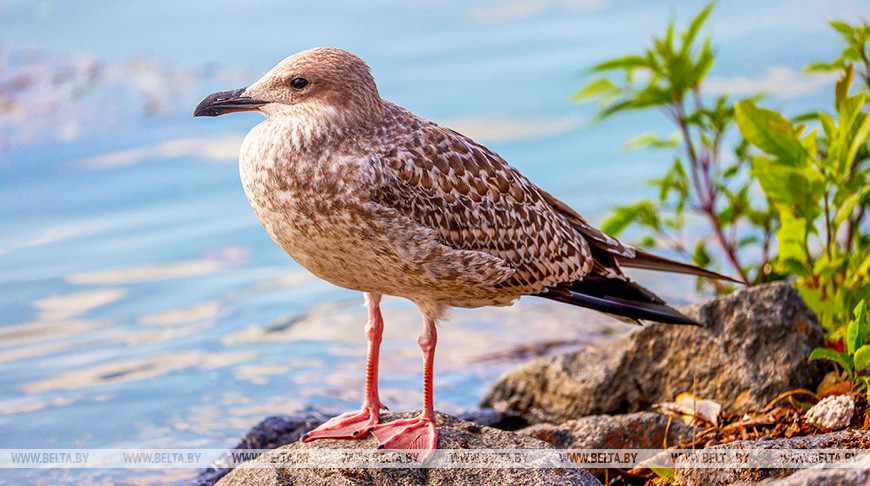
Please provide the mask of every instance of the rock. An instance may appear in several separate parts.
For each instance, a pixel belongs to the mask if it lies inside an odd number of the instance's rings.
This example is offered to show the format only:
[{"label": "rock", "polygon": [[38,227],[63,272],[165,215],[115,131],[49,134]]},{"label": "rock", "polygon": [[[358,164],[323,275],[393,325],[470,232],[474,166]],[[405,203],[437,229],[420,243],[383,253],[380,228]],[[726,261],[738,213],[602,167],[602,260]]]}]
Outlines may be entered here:
[{"label": "rock", "polygon": [[805,415],[805,420],[810,424],[822,429],[838,430],[847,427],[850,423],[853,417],[855,408],[855,401],[853,396],[849,395],[833,395],[825,398],[811,408]]},{"label": "rock", "polygon": [[849,486],[870,484],[870,453],[856,459],[855,468],[837,469],[825,469],[820,465],[808,468],[781,479],[770,479],[757,483],[747,483],[762,486],[814,486],[818,485],[833,486]]},{"label": "rock", "polygon": [[668,416],[662,414],[649,412],[640,412],[622,415],[605,415],[589,416],[557,425],[546,423],[536,424],[521,430],[517,433],[530,436],[548,443],[559,449],[656,449],[663,448],[665,443],[665,431],[668,431],[667,446],[673,446],[692,439],[695,428],[684,424],[678,419],[669,420]]},{"label": "rock", "polygon": [[561,355],[534,359],[503,375],[485,395],[480,405],[498,410],[517,412],[530,422],[558,422],[589,415],[623,413],[642,410],[655,403],[670,401],[681,392],[691,392],[700,398],[716,400],[727,414],[761,408],[781,393],[798,388],[813,388],[822,376],[820,362],[806,362],[811,350],[823,345],[823,333],[813,313],[804,303],[796,290],[786,283],[775,283],[751,288],[698,305],[680,309],[706,325],[702,327],[650,324],[631,335],[607,344]]},{"label": "rock", "polygon": [[[303,434],[321,424],[326,418],[319,416],[312,416],[297,418],[286,415],[278,415],[268,417],[250,429],[233,449],[273,449],[299,440]],[[190,482],[188,486],[211,486],[232,470],[228,465],[231,460],[229,454],[225,454],[212,463],[209,468],[200,471],[196,478]]]},{"label": "rock", "polygon": [[529,425],[527,421],[518,414],[514,412],[502,412],[491,409],[482,409],[462,414],[457,417],[461,420],[469,421],[481,426],[491,427],[502,430],[511,431],[519,430]]},{"label": "rock", "polygon": [[[268,417],[250,429],[242,438],[235,448],[248,450],[257,449],[274,449],[299,440],[301,435],[321,424],[327,417],[315,415],[300,418],[286,415],[278,415]],[[459,419],[469,421],[481,426],[491,427],[503,430],[516,430],[529,425],[520,415],[511,412],[505,413],[490,409],[481,409],[461,415]],[[217,460],[208,468],[200,471],[196,478],[190,482],[188,486],[211,486],[233,469],[227,466],[230,460],[230,455],[226,454]]]},{"label": "rock", "polygon": [[[640,412],[630,414],[613,416],[607,415],[588,416],[557,425],[546,423],[536,424],[520,430],[519,434],[530,436],[548,443],[559,449],[659,449],[665,446],[665,432],[667,431],[667,446],[675,445],[692,439],[695,428],[684,424],[678,419],[669,420],[668,416],[662,414],[649,412]],[[606,476],[606,469],[586,469],[600,480]]]},{"label": "rock", "polygon": [[[346,440],[324,439],[306,443],[296,442],[265,454],[236,468],[219,482],[218,486],[234,486],[251,485],[261,486],[377,484],[404,485],[443,485],[466,484],[505,485],[578,485],[601,486],[600,482],[583,470],[571,468],[439,468],[413,467],[353,468],[349,467],[323,468],[282,468],[272,463],[281,461],[281,456],[293,453],[308,454],[315,459],[327,457],[335,449],[359,451],[361,457],[393,466],[407,461],[405,454],[394,451],[376,451],[376,439],[370,436],[359,440]],[[504,450],[529,449],[553,449],[550,445],[530,437],[478,425],[438,412],[439,450],[487,449]],[[382,421],[413,417],[419,412],[382,413]]]},{"label": "rock", "polygon": [[[780,439],[749,441],[738,441],[706,448],[703,452],[713,452],[732,449],[786,449],[790,450],[799,449],[866,449],[870,444],[870,430],[846,430],[811,436],[803,436],[786,439]],[[676,472],[676,483],[685,486],[708,486],[724,485],[739,482],[756,483],[764,479],[785,477],[800,470],[794,469],[759,468],[755,469],[721,468],[699,468],[677,467]],[[677,465],[681,463],[683,459],[677,459]]]}]

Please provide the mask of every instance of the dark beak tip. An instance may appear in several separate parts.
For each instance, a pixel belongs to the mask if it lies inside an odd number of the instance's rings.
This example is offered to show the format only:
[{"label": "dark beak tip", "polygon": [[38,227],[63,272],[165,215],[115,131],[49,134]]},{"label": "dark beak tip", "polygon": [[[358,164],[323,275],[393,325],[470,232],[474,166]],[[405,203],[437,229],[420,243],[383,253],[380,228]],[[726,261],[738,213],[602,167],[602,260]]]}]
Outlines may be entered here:
[{"label": "dark beak tip", "polygon": [[197,117],[208,116],[212,117],[217,115],[214,110],[210,105],[214,100],[212,94],[201,101],[196,107],[193,113],[193,117]]},{"label": "dark beak tip", "polygon": [[193,113],[193,117],[202,117],[200,116],[215,117],[227,113],[253,110],[267,103],[243,95],[245,88],[240,89],[214,93],[207,96],[196,106]]}]

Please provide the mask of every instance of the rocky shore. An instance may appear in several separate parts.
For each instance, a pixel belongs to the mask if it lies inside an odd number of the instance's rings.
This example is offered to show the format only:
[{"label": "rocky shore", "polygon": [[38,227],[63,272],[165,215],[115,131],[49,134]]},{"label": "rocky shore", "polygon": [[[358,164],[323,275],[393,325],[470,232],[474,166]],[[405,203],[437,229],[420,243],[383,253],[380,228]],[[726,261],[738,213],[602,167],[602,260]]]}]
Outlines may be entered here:
[{"label": "rocky shore", "polygon": [[[226,456],[201,473],[190,485],[207,486],[318,484],[437,484],[550,485],[643,484],[663,473],[676,485],[764,484],[769,485],[856,484],[870,481],[870,431],[864,429],[862,414],[846,417],[845,430],[833,431],[808,424],[800,407],[787,395],[795,390],[815,390],[824,376],[824,364],[806,360],[812,350],[823,345],[823,331],[794,288],[781,282],[749,289],[680,310],[706,324],[702,327],[649,324],[628,336],[600,346],[563,354],[533,359],[501,376],[483,397],[480,411],[457,417],[439,413],[439,450],[552,450],[554,461],[535,467],[442,468],[432,464],[427,467],[274,468],[275,454],[304,452],[309,460],[328,459],[335,448],[359,456],[359,460],[395,465],[405,454],[377,451],[373,437],[355,441],[325,440],[300,443],[300,435],[319,424],[325,417],[268,417],[244,436],[235,449],[273,449],[232,470]],[[868,455],[859,455],[857,468],[838,469],[808,468],[694,468],[677,460],[665,473],[641,466],[630,470],[595,468],[586,470],[568,466],[558,458],[559,449],[660,449],[687,445],[712,451],[758,449],[868,449]],[[674,409],[663,405],[685,393],[716,406],[711,417],[696,411],[691,425],[660,411]],[[384,421],[409,416],[411,412],[384,414]]]}]

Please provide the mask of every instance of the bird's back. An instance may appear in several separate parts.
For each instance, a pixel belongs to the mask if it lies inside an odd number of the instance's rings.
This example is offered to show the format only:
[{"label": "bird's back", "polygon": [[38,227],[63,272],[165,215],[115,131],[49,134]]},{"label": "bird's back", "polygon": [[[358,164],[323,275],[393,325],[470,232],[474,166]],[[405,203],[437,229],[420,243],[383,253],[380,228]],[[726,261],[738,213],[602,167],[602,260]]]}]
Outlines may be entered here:
[{"label": "bird's back", "polygon": [[531,182],[494,152],[456,132],[420,118],[395,105],[387,104],[387,116],[377,130],[372,149],[373,159],[378,179],[370,194],[374,202],[398,212],[421,226],[435,231],[439,242],[447,248],[480,252],[497,258],[514,271],[507,278],[482,291],[515,296],[539,293],[559,283],[579,280],[591,272],[601,272],[618,279],[622,276],[612,257],[596,261],[593,254],[612,255],[627,254],[634,250],[589,227],[576,213],[570,214],[556,205],[567,207]]}]

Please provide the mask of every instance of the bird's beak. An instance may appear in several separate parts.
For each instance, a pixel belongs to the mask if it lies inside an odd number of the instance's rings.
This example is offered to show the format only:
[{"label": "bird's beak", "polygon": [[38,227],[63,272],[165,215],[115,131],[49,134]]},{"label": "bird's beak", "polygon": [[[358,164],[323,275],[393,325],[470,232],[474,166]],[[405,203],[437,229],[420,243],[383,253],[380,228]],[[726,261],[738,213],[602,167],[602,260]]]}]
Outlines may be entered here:
[{"label": "bird's beak", "polygon": [[259,100],[243,95],[246,88],[241,88],[234,90],[214,93],[204,98],[196,107],[193,114],[194,117],[203,116],[209,116],[213,117],[228,113],[253,110],[269,102]]}]

